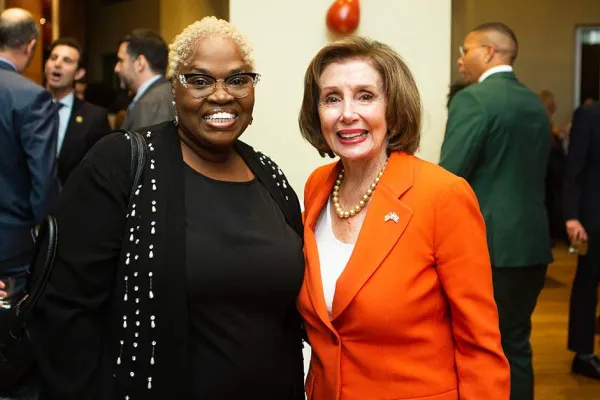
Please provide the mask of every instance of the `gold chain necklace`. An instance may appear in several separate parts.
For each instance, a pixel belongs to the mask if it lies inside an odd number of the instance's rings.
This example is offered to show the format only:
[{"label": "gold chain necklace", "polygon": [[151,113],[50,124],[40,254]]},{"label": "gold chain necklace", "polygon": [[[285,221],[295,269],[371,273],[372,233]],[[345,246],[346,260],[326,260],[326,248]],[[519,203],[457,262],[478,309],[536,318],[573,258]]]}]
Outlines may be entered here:
[{"label": "gold chain necklace", "polygon": [[344,211],[341,206],[339,202],[339,191],[341,186],[344,179],[344,169],[341,170],[334,186],[332,194],[333,198],[333,204],[335,208],[337,214],[339,218],[347,219],[356,215],[364,208],[369,200],[373,194],[384,172],[385,168],[387,164],[387,159],[382,169],[378,174],[374,181],[367,190],[363,197],[356,206],[352,207],[349,211]]}]

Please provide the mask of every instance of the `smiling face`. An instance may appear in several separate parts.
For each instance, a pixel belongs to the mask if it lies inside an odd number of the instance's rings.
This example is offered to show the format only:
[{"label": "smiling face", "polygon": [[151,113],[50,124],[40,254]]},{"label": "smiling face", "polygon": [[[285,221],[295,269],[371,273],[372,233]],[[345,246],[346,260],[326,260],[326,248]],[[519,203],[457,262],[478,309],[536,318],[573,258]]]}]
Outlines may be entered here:
[{"label": "smiling face", "polygon": [[[204,148],[215,148],[230,147],[245,130],[251,121],[254,104],[254,87],[249,91],[247,95],[241,98],[236,98],[225,89],[223,82],[217,82],[216,90],[207,96],[198,98],[192,95],[193,91],[185,87],[176,76],[174,87],[174,92],[179,121],[180,133],[197,146]],[[244,72],[251,72],[249,68],[245,63],[239,48],[233,40],[224,36],[212,36],[199,40],[195,45],[195,51],[189,64],[181,67],[180,74],[197,73],[211,76],[218,80],[226,78],[233,74]]]},{"label": "smiling face", "polygon": [[321,90],[319,102],[319,115],[323,137],[331,150],[344,161],[363,161],[370,158],[380,158],[386,151],[387,140],[386,101],[381,75],[368,61],[360,60],[347,60],[342,62],[332,63],[325,68],[319,79]]},{"label": "smiling face", "polygon": [[84,72],[78,66],[80,55],[77,49],[66,45],[58,45],[53,48],[49,57],[45,65],[45,75],[48,87],[52,90],[69,89],[73,88],[74,81],[81,78]]}]

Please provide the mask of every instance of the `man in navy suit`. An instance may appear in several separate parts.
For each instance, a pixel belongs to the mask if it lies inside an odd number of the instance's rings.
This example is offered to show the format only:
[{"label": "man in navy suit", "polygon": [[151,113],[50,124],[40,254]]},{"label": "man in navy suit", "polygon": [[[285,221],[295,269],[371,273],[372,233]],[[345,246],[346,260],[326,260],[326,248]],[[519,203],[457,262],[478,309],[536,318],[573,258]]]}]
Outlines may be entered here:
[{"label": "man in navy suit", "polygon": [[111,131],[106,110],[76,97],[74,90],[75,81],[82,79],[85,75],[85,70],[82,65],[82,49],[76,40],[72,38],[60,38],[52,43],[50,47],[50,54],[45,64],[46,87],[59,106],[59,124],[57,148],[58,164],[57,175],[62,186],[66,183],[68,177],[92,146],[100,139]]},{"label": "man in navy suit", "polygon": [[[30,13],[23,9],[11,8],[0,13],[0,276],[16,278],[14,291],[18,292],[24,285],[27,266],[31,259],[34,246],[31,230],[43,221],[53,194],[57,189],[54,171],[56,160],[56,146],[58,121],[56,107],[49,93],[40,86],[20,75],[29,64],[33,56],[39,34],[35,20]],[[36,396],[36,386],[26,377],[18,386],[0,394],[0,398],[15,399],[30,399]],[[6,295],[4,282],[0,281],[0,300]],[[2,306],[6,308],[10,300],[4,299]]]},{"label": "man in navy suit", "polygon": [[595,340],[595,315],[598,302],[598,284],[600,280],[600,102],[582,105],[575,113],[571,130],[568,156],[566,168],[564,190],[564,207],[567,232],[571,242],[588,242],[588,254],[580,254],[571,294],[569,320],[568,348],[575,353],[571,372],[600,380],[600,359],[594,354]]}]

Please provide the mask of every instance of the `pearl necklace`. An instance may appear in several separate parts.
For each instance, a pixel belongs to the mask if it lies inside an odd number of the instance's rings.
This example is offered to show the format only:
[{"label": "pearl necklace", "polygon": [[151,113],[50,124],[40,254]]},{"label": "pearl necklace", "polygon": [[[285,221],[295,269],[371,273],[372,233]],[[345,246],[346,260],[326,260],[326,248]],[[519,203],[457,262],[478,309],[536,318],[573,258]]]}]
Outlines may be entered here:
[{"label": "pearl necklace", "polygon": [[387,159],[382,169],[378,174],[374,181],[367,190],[363,197],[356,206],[352,207],[349,211],[344,211],[341,206],[339,202],[339,191],[341,186],[344,179],[344,174],[345,172],[343,168],[338,176],[332,192],[333,200],[333,204],[335,208],[337,214],[339,218],[347,219],[356,215],[364,208],[369,200],[373,194],[384,172],[385,168],[387,164]]}]

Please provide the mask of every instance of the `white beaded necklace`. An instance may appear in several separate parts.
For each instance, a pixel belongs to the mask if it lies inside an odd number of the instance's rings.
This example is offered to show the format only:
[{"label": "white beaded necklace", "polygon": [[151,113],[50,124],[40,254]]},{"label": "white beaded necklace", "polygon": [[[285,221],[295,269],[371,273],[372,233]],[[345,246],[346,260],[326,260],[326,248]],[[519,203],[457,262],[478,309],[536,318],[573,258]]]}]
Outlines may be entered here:
[{"label": "white beaded necklace", "polygon": [[341,206],[339,200],[339,191],[341,187],[344,177],[345,170],[343,168],[340,172],[337,179],[332,192],[333,198],[333,204],[335,208],[337,214],[339,218],[347,219],[356,215],[364,208],[369,200],[373,194],[383,174],[387,164],[387,159],[382,169],[378,174],[374,181],[367,190],[357,205],[353,207],[348,211],[344,211]]}]

